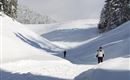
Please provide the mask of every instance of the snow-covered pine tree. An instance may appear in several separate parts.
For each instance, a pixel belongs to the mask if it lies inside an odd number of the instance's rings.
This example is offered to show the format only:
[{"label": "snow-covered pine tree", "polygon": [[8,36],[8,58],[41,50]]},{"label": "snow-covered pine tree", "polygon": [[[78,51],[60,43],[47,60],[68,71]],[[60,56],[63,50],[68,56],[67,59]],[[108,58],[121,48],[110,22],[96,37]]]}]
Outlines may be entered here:
[{"label": "snow-covered pine tree", "polygon": [[109,12],[110,6],[110,2],[111,4],[110,0],[106,0],[105,3],[105,4],[101,12],[100,21],[98,26],[98,30],[99,28],[100,32],[104,32],[106,29],[108,21],[110,14],[110,10]]},{"label": "snow-covered pine tree", "polygon": [[105,4],[103,9],[102,10],[100,20],[98,27],[101,33],[102,32],[107,31],[117,27],[123,23],[129,20],[130,20],[130,11],[129,4],[130,0],[106,0],[105,2],[107,3]]},{"label": "snow-covered pine tree", "polygon": [[2,11],[7,15],[13,18],[16,18],[17,16],[16,17],[17,13],[17,0],[0,0],[0,11]]}]

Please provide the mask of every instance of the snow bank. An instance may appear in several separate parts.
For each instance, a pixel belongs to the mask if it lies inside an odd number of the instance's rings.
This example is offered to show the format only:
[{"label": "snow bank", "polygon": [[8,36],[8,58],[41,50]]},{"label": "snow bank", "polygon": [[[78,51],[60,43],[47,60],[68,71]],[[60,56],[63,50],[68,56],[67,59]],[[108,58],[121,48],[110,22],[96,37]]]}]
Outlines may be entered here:
[{"label": "snow bank", "polygon": [[[86,71],[82,73],[74,79],[77,80],[87,80],[85,79],[92,80],[128,80],[130,79],[129,74],[130,76],[130,54],[129,49],[130,43],[129,45],[130,39],[130,34],[129,36],[130,32],[129,34],[130,28],[130,23],[129,21],[125,23],[119,27],[113,30],[102,35],[99,39],[102,43],[106,42],[108,43],[106,44],[101,44],[104,48],[106,53],[105,54],[105,58],[106,62],[105,60],[104,62],[97,65],[89,70]],[[103,41],[105,38],[105,41],[103,42]],[[98,40],[97,38],[95,41]],[[109,41],[110,38],[110,42],[107,41]],[[92,59],[92,56],[91,57]],[[82,58],[83,60],[83,57]]]},{"label": "snow bank", "polygon": [[92,80],[128,80],[130,79],[129,74],[130,76],[130,66],[129,68],[130,64],[129,66],[130,62],[129,64],[130,60],[130,56],[126,56],[122,57],[114,59],[109,60],[104,62],[89,70],[81,74],[74,79],[77,80],[87,80],[85,79]]},{"label": "snow bank", "polygon": [[130,34],[129,36],[130,27],[129,29],[130,22],[128,22],[126,23],[121,26],[120,27],[108,32],[95,37],[89,40],[85,40],[87,41],[83,44],[73,49],[68,50],[68,58],[71,62],[81,64],[94,64],[96,60],[95,53],[96,55],[96,49],[97,51],[98,47],[103,46],[103,48],[105,51],[105,60],[113,58],[118,58],[116,57],[124,56],[129,54],[129,40]]},{"label": "snow bank", "polygon": [[[1,56],[0,61],[1,59],[0,72],[1,74],[0,79],[5,80],[40,80],[38,79],[45,80],[64,80],[72,79],[84,71],[91,68],[93,66],[91,65],[87,65],[89,66],[83,65],[79,65],[73,64],[66,60],[52,55],[49,54],[51,54],[55,52],[55,50],[57,51],[62,50],[62,49],[52,44],[52,43],[45,39],[39,36],[33,32],[27,29],[21,24],[17,22],[14,19],[14,21],[10,18],[5,15],[1,14],[4,16],[2,17],[0,16],[1,20],[2,18],[1,35],[2,44],[0,48],[1,50],[2,48],[1,54],[0,52]],[[41,47],[43,48],[45,49],[41,49]],[[53,51],[54,49],[54,52]]]},{"label": "snow bank", "polygon": [[[28,28],[42,36],[49,40],[54,44],[60,46],[61,48],[68,49],[73,48],[79,45],[83,44],[83,42],[98,35],[98,33],[97,35],[98,31],[96,27],[98,22],[98,20],[94,19],[86,19],[82,20],[70,21],[66,22],[53,24],[39,25],[26,25],[27,27]],[[85,34],[89,34],[90,35],[85,35]]]},{"label": "snow bank", "polygon": [[[129,63],[130,55],[129,57],[130,35],[130,24],[129,20],[128,22],[113,30],[100,35],[95,31],[97,31],[95,26],[86,25],[85,22],[79,21],[79,23],[72,22],[68,23],[61,24],[57,24],[54,26],[47,27],[43,28],[41,25],[40,28],[35,31],[39,31],[39,34],[39,35],[35,34],[35,33],[27,29],[17,22],[4,15],[5,16],[0,18],[2,18],[2,31],[1,29],[2,37],[2,58],[3,62],[0,67],[1,71],[0,72],[4,73],[6,75],[2,77],[7,79],[4,80],[10,80],[10,79],[14,80],[19,79],[27,79],[24,77],[27,77],[31,79],[31,80],[35,79],[56,80],[68,79],[72,79],[76,76],[75,80],[87,80],[85,79],[92,80],[129,80],[129,74],[130,72]],[[49,41],[45,39],[40,36],[41,32],[43,34],[47,33],[48,34],[55,31],[60,31],[65,29],[67,34],[71,33],[68,38],[65,34],[62,34],[59,38],[63,36],[76,42],[77,47],[75,44],[71,44],[71,41],[66,42],[74,47],[67,50],[67,60],[65,60],[45,53],[54,53],[54,52],[62,50],[62,49],[53,44]],[[97,65],[97,60],[95,56],[96,51],[99,46],[103,46],[103,48],[105,51],[105,61],[102,63]],[[83,31],[83,29],[88,30],[86,34],[82,34],[84,35],[84,37],[80,37],[72,30],[79,30],[80,32],[81,28]],[[78,39],[83,39],[86,35],[85,41],[76,41]],[[58,54],[56,55],[61,57],[64,55],[62,54]],[[73,32],[75,38],[71,38]],[[65,41],[60,40],[63,45]],[[94,29],[90,32],[88,31],[92,28]],[[4,63],[4,62],[8,62],[9,63]],[[72,63],[68,62],[71,61]],[[74,63],[76,64],[71,64]],[[43,29],[43,33],[42,32]]]},{"label": "snow bank", "polygon": [[[59,60],[59,61],[54,60],[52,61],[44,61],[28,60],[20,60],[22,61],[18,61],[5,64],[2,64],[0,68],[5,71],[12,72],[10,73],[16,74],[14,73],[21,74],[26,74],[30,73],[34,75],[35,76],[37,75],[44,76],[59,78],[59,79],[72,80],[73,78],[81,73],[86,70],[90,69],[90,68],[94,66],[89,65],[87,66],[83,65],[79,66],[81,65],[76,65],[72,64],[69,62],[64,60],[64,61]],[[46,80],[45,77],[43,77],[43,79],[44,80]],[[17,75],[16,78],[18,77]],[[23,79],[18,79],[21,80]],[[8,75],[7,77],[9,77]],[[10,80],[9,78],[8,80]],[[4,80],[4,77],[3,78]]]},{"label": "snow bank", "polygon": [[1,29],[0,34],[1,32],[1,37],[2,43],[1,41],[2,47],[1,45],[2,53],[1,51],[2,58],[2,62],[13,61],[20,59],[37,59],[41,60],[52,59],[52,60],[54,59],[58,59],[57,57],[49,55],[50,54],[45,54],[48,53],[54,53],[56,51],[62,50],[61,49],[53,44],[47,40],[39,36],[33,32],[27,29],[21,24],[10,18],[3,14],[2,15],[4,16],[0,16],[2,23]]}]

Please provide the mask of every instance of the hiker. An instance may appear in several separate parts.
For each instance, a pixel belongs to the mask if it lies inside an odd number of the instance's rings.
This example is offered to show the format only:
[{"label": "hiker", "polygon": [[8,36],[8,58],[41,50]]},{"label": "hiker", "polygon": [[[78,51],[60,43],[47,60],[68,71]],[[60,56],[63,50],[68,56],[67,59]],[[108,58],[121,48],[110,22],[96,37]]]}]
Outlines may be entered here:
[{"label": "hiker", "polygon": [[66,49],[64,52],[64,59],[66,56]]},{"label": "hiker", "polygon": [[103,51],[102,47],[99,47],[98,51],[97,49],[97,55],[96,56],[98,59],[98,63],[104,62],[103,61],[104,53],[104,49]]}]

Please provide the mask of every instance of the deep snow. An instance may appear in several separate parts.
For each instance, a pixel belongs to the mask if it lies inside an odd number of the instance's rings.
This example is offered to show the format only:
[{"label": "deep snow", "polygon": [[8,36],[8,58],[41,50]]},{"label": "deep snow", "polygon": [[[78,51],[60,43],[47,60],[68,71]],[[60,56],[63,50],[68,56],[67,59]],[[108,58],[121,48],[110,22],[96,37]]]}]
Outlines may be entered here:
[{"label": "deep snow", "polygon": [[[56,79],[54,80],[60,79],[58,80],[65,79],[72,79],[84,71],[91,68],[94,65],[87,65],[89,66],[83,65],[79,65],[73,64],[66,60],[49,54],[55,54],[58,52],[62,51],[62,49],[57,46],[53,44],[49,41],[24,27],[23,25],[10,18],[3,14],[0,16],[2,25],[1,26],[1,49],[1,59],[0,57],[1,62],[0,71],[1,75],[0,78],[3,80],[20,80],[27,79],[36,80],[40,78],[40,79],[47,80]],[[41,47],[43,48],[38,48]]]},{"label": "deep snow", "polygon": [[[98,34],[97,31],[95,24],[92,25],[88,24],[81,24],[81,22],[79,22],[75,21],[76,24],[80,24],[75,27],[75,25],[71,22],[68,23],[70,25],[66,27],[67,23],[63,25],[59,27],[57,27],[57,24],[53,25],[52,27],[56,26],[54,30],[53,28],[52,31],[44,31],[41,33],[38,34],[40,34],[50,40],[54,43],[62,47],[67,49],[67,60],[71,61],[72,63],[79,64],[87,64],[85,65],[91,64],[95,65],[97,63],[96,60],[97,60],[95,56],[96,54],[96,50],[97,50],[99,46],[103,46],[103,47],[105,51],[105,58],[106,62],[102,63],[101,65],[97,65],[89,70],[86,71],[75,78],[75,79],[80,80],[87,80],[85,79],[94,80],[116,80],[114,79],[123,80],[121,79],[129,80],[130,69],[129,68],[130,64],[129,61],[130,57],[129,59],[130,50],[129,52],[130,40],[130,23],[129,21],[125,23],[119,27],[113,30],[102,34]],[[39,32],[43,29],[46,29],[46,25],[44,26],[40,26],[39,28]],[[62,54],[58,54],[58,56],[62,57],[63,56]],[[85,33],[82,31],[83,29],[85,32]],[[31,30],[35,30],[34,28]],[[36,31],[38,32],[38,28]],[[79,33],[78,33],[78,31],[79,29]],[[101,76],[103,75],[104,77]],[[29,27],[30,29],[30,26]],[[113,76],[114,75],[116,76]],[[119,76],[121,77],[118,77]]]},{"label": "deep snow", "polygon": [[[51,40],[51,42],[57,45],[58,45],[63,48],[68,49],[73,48],[79,45],[84,44],[84,40],[85,42],[86,40],[94,37],[98,35],[97,33],[98,33],[97,29],[96,27],[98,22],[100,22],[96,19],[86,19],[82,20],[71,21],[60,23],[50,24],[42,25],[44,24],[34,25],[26,25],[27,28],[50,40]],[[89,35],[84,35],[87,34]]]},{"label": "deep snow", "polygon": [[[87,23],[83,20],[63,23],[46,25],[38,25],[39,29],[35,30],[37,26],[37,25],[23,25],[19,23],[14,20],[14,21],[5,15],[1,16],[0,15],[2,25],[1,26],[1,36],[2,40],[1,53],[1,60],[2,60],[0,68],[2,77],[1,75],[2,80],[21,80],[25,79],[30,80],[40,80],[38,79],[47,80],[56,80],[69,79],[84,80],[88,79],[89,80],[117,80],[115,79],[122,80],[129,80],[130,78],[129,76],[130,72],[129,62],[130,58],[129,52],[130,40],[130,23],[129,21],[115,29],[108,32],[102,34],[98,34],[97,32],[96,23]],[[96,52],[96,51],[99,46],[103,46],[103,48],[105,51],[105,60],[102,64],[97,64],[97,60],[95,56]],[[63,58],[62,60],[63,54],[60,53],[65,49],[67,49],[67,56],[64,60]],[[25,28],[25,26],[29,28],[29,29]],[[63,35],[58,35],[59,33]],[[66,40],[63,39],[66,37]],[[54,54],[55,55],[50,55],[50,54]],[[80,32],[79,34],[76,32]],[[43,38],[46,37],[47,39]],[[60,57],[55,57],[58,56]]]}]

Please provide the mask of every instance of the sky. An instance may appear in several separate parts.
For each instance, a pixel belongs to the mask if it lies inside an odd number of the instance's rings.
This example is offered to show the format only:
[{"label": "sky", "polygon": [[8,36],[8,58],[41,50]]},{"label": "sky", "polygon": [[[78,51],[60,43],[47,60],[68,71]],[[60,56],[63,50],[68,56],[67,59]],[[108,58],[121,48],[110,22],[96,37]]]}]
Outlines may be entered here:
[{"label": "sky", "polygon": [[68,21],[72,20],[85,19],[99,19],[101,10],[102,10],[104,3],[105,0],[19,0],[18,3],[22,5],[24,5],[31,8],[35,11],[42,14],[43,15],[47,15],[54,19],[54,20],[61,21]]}]

